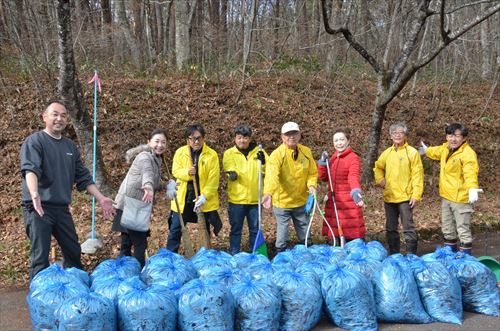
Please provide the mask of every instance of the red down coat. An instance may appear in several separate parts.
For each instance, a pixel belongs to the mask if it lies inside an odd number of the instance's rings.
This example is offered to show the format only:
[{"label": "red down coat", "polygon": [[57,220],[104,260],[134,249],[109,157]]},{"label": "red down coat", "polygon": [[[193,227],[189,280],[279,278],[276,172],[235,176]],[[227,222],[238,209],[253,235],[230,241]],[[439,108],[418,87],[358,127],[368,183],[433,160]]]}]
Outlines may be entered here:
[{"label": "red down coat", "polygon": [[[334,195],[337,207],[338,215],[346,241],[358,238],[364,238],[366,233],[362,208],[355,204],[350,195],[351,190],[356,188],[360,189],[360,158],[357,154],[353,152],[350,146],[345,151],[339,154],[336,150],[329,160]],[[318,171],[319,179],[327,182],[329,191],[328,198],[325,209],[325,217],[332,228],[336,237],[339,237],[337,225],[327,170],[327,166],[318,166]],[[323,223],[322,234],[331,237],[331,233],[327,225]]]}]

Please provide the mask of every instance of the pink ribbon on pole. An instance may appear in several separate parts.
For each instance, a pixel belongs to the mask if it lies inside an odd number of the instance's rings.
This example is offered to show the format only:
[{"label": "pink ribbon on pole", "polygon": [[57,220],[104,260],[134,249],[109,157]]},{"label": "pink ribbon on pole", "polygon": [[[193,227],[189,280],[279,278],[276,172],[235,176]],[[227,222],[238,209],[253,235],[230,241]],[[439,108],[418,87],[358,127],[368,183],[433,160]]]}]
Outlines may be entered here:
[{"label": "pink ribbon on pole", "polygon": [[88,83],[89,84],[96,82],[97,82],[97,85],[99,93],[101,93],[102,89],[101,91],[101,81],[96,71],[94,75],[92,78]]}]

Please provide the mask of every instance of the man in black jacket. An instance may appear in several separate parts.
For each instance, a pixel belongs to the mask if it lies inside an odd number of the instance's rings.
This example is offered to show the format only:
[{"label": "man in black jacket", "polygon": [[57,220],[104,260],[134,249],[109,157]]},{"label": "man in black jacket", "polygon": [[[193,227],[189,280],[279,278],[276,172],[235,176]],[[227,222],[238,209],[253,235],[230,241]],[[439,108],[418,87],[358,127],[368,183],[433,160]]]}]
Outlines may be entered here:
[{"label": "man in black jacket", "polygon": [[88,170],[83,163],[76,145],[69,139],[62,136],[62,132],[68,123],[68,112],[64,104],[59,101],[51,101],[41,115],[45,124],[45,129],[35,133],[26,138],[21,148],[21,163],[23,206],[24,221],[27,235],[31,242],[30,254],[31,262],[30,277],[32,278],[40,271],[49,266],[49,257],[51,234],[55,237],[61,247],[64,258],[64,267],[75,267],[83,269],[80,258],[81,252],[77,234],[69,208],[72,189],[75,184],[79,191],[85,190],[94,196],[102,208],[104,216],[110,218],[114,212],[111,199],[104,196],[97,188]]}]

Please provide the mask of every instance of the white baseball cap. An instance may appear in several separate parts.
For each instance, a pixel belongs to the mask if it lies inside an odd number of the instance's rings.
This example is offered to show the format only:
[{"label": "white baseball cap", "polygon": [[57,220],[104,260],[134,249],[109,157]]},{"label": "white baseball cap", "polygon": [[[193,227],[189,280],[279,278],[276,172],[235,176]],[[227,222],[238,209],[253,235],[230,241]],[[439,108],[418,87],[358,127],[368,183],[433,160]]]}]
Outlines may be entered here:
[{"label": "white baseball cap", "polygon": [[281,133],[284,134],[285,134],[291,131],[300,131],[299,126],[297,123],[293,122],[287,122],[282,126]]}]

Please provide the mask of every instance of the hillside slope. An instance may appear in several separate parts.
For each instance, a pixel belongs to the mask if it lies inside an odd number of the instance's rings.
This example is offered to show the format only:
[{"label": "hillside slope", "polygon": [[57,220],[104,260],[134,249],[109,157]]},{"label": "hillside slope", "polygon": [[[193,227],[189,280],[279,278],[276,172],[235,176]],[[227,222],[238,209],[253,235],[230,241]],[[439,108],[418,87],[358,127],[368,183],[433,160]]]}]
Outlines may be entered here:
[{"label": "hillside slope", "polygon": [[[337,82],[333,84],[319,77],[282,76],[276,77],[254,77],[247,81],[246,89],[239,105],[234,105],[239,82],[229,79],[218,84],[209,80],[196,77],[178,76],[160,80],[104,79],[98,110],[98,138],[112,183],[116,188],[128,169],[123,157],[127,149],[146,142],[148,133],[156,127],[163,127],[169,132],[167,159],[171,158],[176,149],[185,143],[184,128],[191,123],[203,123],[207,132],[207,144],[216,150],[221,158],[224,150],[232,145],[232,130],[236,124],[245,123],[253,126],[255,139],[270,153],[280,142],[280,128],[283,123],[290,120],[298,122],[303,130],[303,144],[310,146],[316,158],[325,149],[333,151],[331,140],[333,130],[338,127],[349,127],[352,131],[351,145],[362,156],[365,151],[374,98],[373,83],[367,80]],[[444,140],[444,124],[459,120],[471,127],[469,141],[478,154],[480,162],[480,182],[485,191],[476,207],[474,222],[477,234],[482,229],[478,225],[486,224],[490,228],[498,228],[500,221],[499,173],[497,167],[499,157],[500,115],[500,94],[495,92],[485,108],[490,92],[488,86],[477,85],[455,86],[423,85],[418,87],[416,95],[411,97],[406,92],[396,99],[388,108],[380,150],[390,144],[387,128],[393,121],[406,121],[410,128],[409,143],[416,146],[423,137],[429,144],[441,144]],[[5,284],[21,284],[26,282],[29,244],[25,236],[20,201],[19,148],[26,136],[43,127],[39,116],[44,106],[27,84],[11,82],[1,95],[0,142],[0,210],[2,217],[0,221],[0,283]],[[439,235],[440,203],[437,189],[439,171],[438,164],[425,159],[424,164],[426,174],[424,199],[416,209],[415,216],[421,236]],[[365,219],[371,238],[383,238],[384,213],[380,190],[370,185],[364,188],[366,202]],[[166,221],[169,207],[160,193],[156,206],[149,252],[153,253],[165,244],[167,230]],[[94,256],[85,256],[85,264],[90,267],[103,258],[117,256],[119,236],[110,232],[110,221],[103,220],[98,216],[98,231],[105,236],[106,248]],[[90,229],[90,198],[75,192],[72,210],[81,241]],[[273,246],[274,224],[271,213],[265,211],[265,229],[268,246]],[[226,180],[223,175],[220,187],[222,207],[220,212],[223,220],[227,221],[225,196]],[[227,249],[229,226],[226,222],[221,238],[216,241],[216,247]],[[92,109],[92,91],[86,91],[88,109]],[[67,136],[75,138],[71,126],[67,131]],[[314,226],[315,236],[319,236],[319,226]],[[319,191],[326,191],[323,185]]]}]

